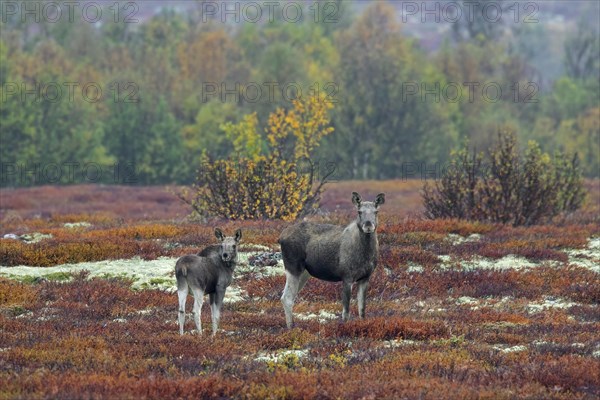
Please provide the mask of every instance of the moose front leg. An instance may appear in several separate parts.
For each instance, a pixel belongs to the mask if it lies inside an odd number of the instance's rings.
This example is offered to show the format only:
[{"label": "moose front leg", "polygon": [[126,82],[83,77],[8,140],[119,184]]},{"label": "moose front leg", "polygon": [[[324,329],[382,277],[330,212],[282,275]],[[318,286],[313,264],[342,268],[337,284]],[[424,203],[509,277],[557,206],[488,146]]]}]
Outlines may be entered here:
[{"label": "moose front leg", "polygon": [[352,286],[352,282],[343,281],[342,296],[342,303],[343,307],[342,318],[344,322],[348,320],[349,319],[350,309],[350,302]]},{"label": "moose front leg", "polygon": [[211,310],[211,319],[213,330],[214,333],[215,328],[214,328],[216,323],[215,320],[216,314],[215,310],[216,298],[216,293],[213,293],[209,294],[209,302]]},{"label": "moose front leg", "polygon": [[362,281],[358,281],[358,292],[357,294],[359,318],[365,318],[366,294],[368,286],[368,280],[366,279]]},{"label": "moose front leg", "polygon": [[216,293],[211,295],[211,309],[212,323],[212,327],[213,337],[217,333],[220,320],[220,313],[222,306],[224,298],[225,292],[225,288],[221,288],[217,287]]}]

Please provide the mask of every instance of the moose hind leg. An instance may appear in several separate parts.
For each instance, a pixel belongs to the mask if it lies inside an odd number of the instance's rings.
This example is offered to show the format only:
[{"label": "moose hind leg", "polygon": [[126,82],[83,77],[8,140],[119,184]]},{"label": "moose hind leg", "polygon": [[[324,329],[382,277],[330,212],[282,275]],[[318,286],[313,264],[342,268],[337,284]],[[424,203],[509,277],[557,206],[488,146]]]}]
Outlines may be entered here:
[{"label": "moose hind leg", "polygon": [[194,296],[194,304],[193,311],[194,321],[199,335],[203,334],[202,333],[201,318],[201,312],[203,301],[204,291],[200,288],[192,287],[192,292]]},{"label": "moose hind leg", "polygon": [[368,286],[368,280],[358,281],[358,292],[357,294],[359,318],[364,318],[365,316],[366,298],[366,294]]},{"label": "moose hind leg", "polygon": [[179,306],[178,315],[179,329],[180,335],[183,335],[184,330],[185,318],[185,307],[188,294],[188,287],[187,282],[183,282],[183,284],[178,283],[178,294]]},{"label": "moose hind leg", "polygon": [[299,281],[299,285],[297,294],[301,291],[307,282],[310,277],[310,275],[306,269],[305,269],[301,275],[300,276]]},{"label": "moose hind leg", "polygon": [[284,308],[286,319],[287,328],[291,329],[293,325],[293,319],[292,312],[295,300],[299,290],[301,278],[293,274],[286,270],[286,282],[284,290],[281,299]]}]

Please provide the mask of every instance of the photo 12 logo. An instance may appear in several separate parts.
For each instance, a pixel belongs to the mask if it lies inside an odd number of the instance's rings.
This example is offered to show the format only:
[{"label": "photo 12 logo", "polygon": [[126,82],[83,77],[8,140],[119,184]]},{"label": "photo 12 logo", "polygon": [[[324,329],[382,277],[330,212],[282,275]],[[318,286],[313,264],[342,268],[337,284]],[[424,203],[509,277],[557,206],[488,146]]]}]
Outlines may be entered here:
[{"label": "photo 12 logo", "polygon": [[91,183],[134,184],[138,182],[138,175],[136,171],[136,167],[134,163],[116,163],[108,165],[92,162],[34,163],[22,163],[2,162],[0,165],[0,185],[5,186],[14,185],[18,186],[29,185]]},{"label": "photo 12 logo", "polygon": [[287,82],[281,84],[277,82],[247,82],[243,83],[237,82],[232,83],[222,82],[202,82],[201,97],[203,104],[214,99],[223,103],[229,102],[238,104],[243,102],[248,103],[274,103],[282,101],[290,103],[297,99],[301,99],[303,95],[314,96],[321,99],[326,102],[334,104],[339,101],[337,97],[339,90],[338,84],[334,82],[327,82],[323,84],[316,82],[306,86],[296,82]]},{"label": "photo 12 logo", "polygon": [[[447,162],[436,162],[432,163],[424,162],[403,162],[401,165],[401,180],[412,180],[417,179],[424,180],[440,180],[449,175],[454,176],[459,176],[466,177],[467,171],[471,171],[475,164],[470,162],[459,162],[449,161]],[[478,171],[477,176],[485,176],[495,169],[494,165],[488,161],[476,164]],[[526,164],[516,163],[511,166],[517,171],[522,171]]]},{"label": "photo 12 logo", "polygon": [[535,82],[514,82],[502,84],[494,81],[486,82],[464,82],[461,84],[454,82],[422,82],[410,81],[402,83],[402,101],[405,102],[411,100],[417,99],[423,102],[431,102],[440,103],[442,99],[446,102],[451,103],[462,103],[466,102],[471,103],[482,100],[487,103],[496,103],[502,100],[517,103],[536,103],[539,101],[536,97],[539,90],[539,85]]},{"label": "photo 12 logo", "polygon": [[139,88],[137,84],[133,82],[122,83],[114,82],[104,87],[100,84],[96,82],[41,82],[37,83],[17,82],[7,82],[2,85],[2,95],[0,101],[4,103],[12,99],[16,99],[23,103],[29,102],[34,103],[44,102],[57,103],[63,101],[72,102],[81,99],[89,103],[96,103],[107,100],[117,103],[136,103],[140,101],[139,96]]},{"label": "photo 12 logo", "polygon": [[436,22],[457,23],[462,20],[472,24],[477,19],[482,19],[488,23],[499,23],[503,22],[524,23],[539,23],[538,17],[539,7],[538,3],[529,1],[525,2],[464,1],[460,2],[452,1],[448,2],[432,1],[412,2],[414,1],[402,1],[401,5],[402,23],[417,22],[423,23]]},{"label": "photo 12 logo", "polygon": [[250,1],[223,1],[219,2],[209,1],[203,1],[201,6],[202,12],[202,22],[217,21],[224,23],[263,23],[267,22],[271,23],[277,20],[289,23],[298,23],[304,21],[312,21],[315,23],[337,23],[340,18],[339,4],[335,1],[323,2],[319,1],[311,2],[285,1],[264,1],[260,2]]},{"label": "photo 12 logo", "polygon": [[139,11],[139,6],[136,1],[118,2],[105,2],[105,3],[90,1],[0,1],[0,8],[1,19],[3,23],[16,20],[22,23],[32,22],[37,23],[52,23],[67,22],[72,23],[77,21],[81,21],[94,24],[111,22],[118,23],[138,23],[140,19],[136,18]]}]

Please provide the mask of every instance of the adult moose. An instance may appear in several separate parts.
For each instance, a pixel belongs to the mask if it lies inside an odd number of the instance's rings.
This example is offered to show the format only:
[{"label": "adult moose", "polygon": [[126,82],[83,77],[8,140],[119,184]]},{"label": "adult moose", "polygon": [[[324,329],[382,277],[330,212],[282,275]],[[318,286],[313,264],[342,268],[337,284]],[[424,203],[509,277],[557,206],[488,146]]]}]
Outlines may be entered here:
[{"label": "adult moose", "polygon": [[220,313],[226,289],[232,283],[232,277],[237,261],[237,246],[241,239],[242,235],[240,228],[235,233],[235,237],[225,237],[221,229],[215,228],[215,235],[221,244],[209,246],[196,255],[187,255],[178,259],[175,269],[177,283],[179,303],[179,312],[178,319],[181,336],[183,335],[185,319],[185,305],[190,288],[194,297],[193,315],[198,334],[202,333],[200,314],[204,295],[208,293],[211,307],[212,327],[213,336],[217,333],[220,317]]},{"label": "adult moose", "polygon": [[377,264],[378,253],[377,224],[377,215],[379,207],[385,202],[385,195],[381,192],[373,202],[363,201],[358,193],[352,192],[352,201],[358,212],[357,218],[345,227],[327,224],[319,224],[304,222],[286,228],[279,237],[286,274],[286,284],[281,299],[285,311],[287,328],[293,327],[292,309],[297,295],[310,276],[327,281],[336,282],[343,281],[342,298],[343,311],[342,316],[344,321],[348,320],[351,291],[354,282],[358,283],[358,301],[359,317],[364,318],[367,285],[370,277]]}]

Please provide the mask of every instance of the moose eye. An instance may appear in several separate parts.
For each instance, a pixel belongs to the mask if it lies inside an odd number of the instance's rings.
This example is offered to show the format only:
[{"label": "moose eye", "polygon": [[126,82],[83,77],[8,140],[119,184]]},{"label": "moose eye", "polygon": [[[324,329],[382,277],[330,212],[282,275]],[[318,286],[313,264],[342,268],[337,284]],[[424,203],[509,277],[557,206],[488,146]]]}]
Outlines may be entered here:
[{"label": "moose eye", "polygon": [[234,245],[232,247],[234,251],[236,249],[236,245]]}]

